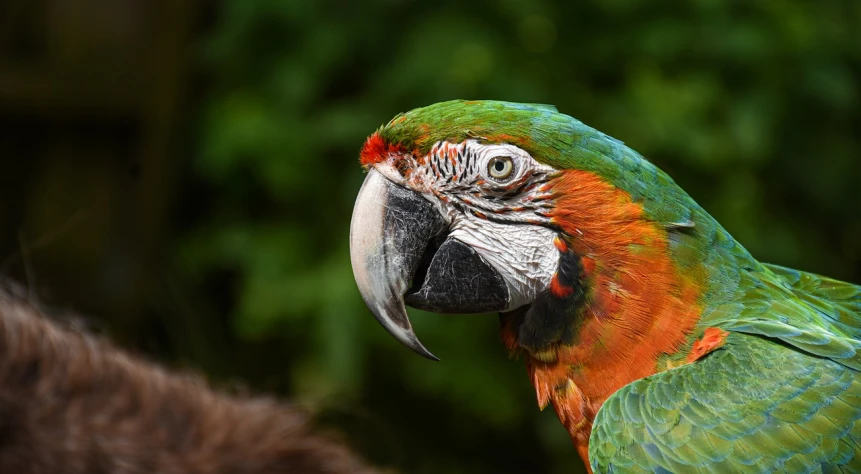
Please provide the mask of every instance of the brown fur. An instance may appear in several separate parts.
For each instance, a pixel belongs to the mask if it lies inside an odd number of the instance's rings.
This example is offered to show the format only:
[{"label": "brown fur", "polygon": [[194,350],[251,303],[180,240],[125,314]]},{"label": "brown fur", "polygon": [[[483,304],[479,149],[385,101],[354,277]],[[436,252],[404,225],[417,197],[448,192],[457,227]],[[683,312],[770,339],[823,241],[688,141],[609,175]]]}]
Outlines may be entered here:
[{"label": "brown fur", "polygon": [[345,447],[310,430],[308,417],[298,410],[270,399],[224,395],[213,390],[199,378],[173,373],[117,349],[105,341],[50,321],[32,305],[6,291],[0,291],[0,473],[40,474],[235,473],[362,473],[373,473]]}]

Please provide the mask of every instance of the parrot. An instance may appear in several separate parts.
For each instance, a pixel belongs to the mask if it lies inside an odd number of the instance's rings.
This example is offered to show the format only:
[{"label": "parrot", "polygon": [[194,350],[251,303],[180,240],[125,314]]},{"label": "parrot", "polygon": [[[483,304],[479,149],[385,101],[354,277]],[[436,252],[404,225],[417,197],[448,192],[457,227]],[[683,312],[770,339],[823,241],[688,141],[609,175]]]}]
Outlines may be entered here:
[{"label": "parrot", "polygon": [[355,202],[350,228],[350,259],[357,288],[369,310],[393,337],[425,358],[437,359],[417,338],[405,306],[440,314],[498,313],[504,348],[524,360],[541,409],[552,405],[588,472],[613,473],[840,473],[861,472],[861,286],[758,261],[668,175],[625,144],[547,105],[484,100],[453,100],[399,114],[368,137],[358,156],[366,175]]}]

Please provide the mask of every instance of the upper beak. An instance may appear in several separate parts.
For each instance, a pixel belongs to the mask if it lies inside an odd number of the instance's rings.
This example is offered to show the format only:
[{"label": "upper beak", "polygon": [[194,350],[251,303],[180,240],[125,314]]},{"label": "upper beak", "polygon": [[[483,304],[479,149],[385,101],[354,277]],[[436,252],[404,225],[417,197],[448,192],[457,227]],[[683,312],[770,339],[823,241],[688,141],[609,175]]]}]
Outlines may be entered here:
[{"label": "upper beak", "polygon": [[419,193],[397,185],[372,168],[365,180],[355,203],[350,230],[350,252],[354,276],[363,299],[376,318],[395,338],[421,355],[433,360],[439,360],[423,346],[416,336],[407,315],[404,301],[417,308],[440,312],[482,312],[506,309],[509,300],[507,287],[500,274],[483,260],[474,249],[455,239],[448,238],[440,246],[435,245],[446,236],[448,224],[432,202]]}]

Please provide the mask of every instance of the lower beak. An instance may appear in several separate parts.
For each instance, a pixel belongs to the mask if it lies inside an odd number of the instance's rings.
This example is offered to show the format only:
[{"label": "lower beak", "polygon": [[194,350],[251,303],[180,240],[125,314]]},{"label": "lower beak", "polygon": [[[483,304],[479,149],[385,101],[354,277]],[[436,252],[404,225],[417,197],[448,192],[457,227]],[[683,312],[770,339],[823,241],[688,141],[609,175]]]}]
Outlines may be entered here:
[{"label": "lower beak", "polygon": [[433,203],[421,194],[393,183],[376,170],[371,169],[358,195],[353,212],[350,234],[351,261],[357,285],[366,304],[384,328],[402,343],[424,357],[434,360],[439,360],[423,346],[414,333],[405,308],[405,299],[413,307],[443,313],[472,313],[504,310],[508,307],[509,298],[507,286],[501,276],[475,250],[456,239],[446,238],[448,224]]}]

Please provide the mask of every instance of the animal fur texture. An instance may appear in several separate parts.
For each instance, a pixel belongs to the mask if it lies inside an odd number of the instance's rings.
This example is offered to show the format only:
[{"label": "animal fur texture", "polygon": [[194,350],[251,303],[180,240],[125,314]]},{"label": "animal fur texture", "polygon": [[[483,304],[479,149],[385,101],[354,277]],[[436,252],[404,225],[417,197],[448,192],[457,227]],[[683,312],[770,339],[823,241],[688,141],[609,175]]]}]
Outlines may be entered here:
[{"label": "animal fur texture", "polygon": [[306,413],[270,398],[229,395],[212,390],[201,378],[170,371],[118,349],[105,340],[58,323],[43,315],[36,306],[4,289],[0,293],[0,473],[32,474],[247,473],[340,474],[344,473],[367,474],[374,472],[341,443],[313,432]]}]

